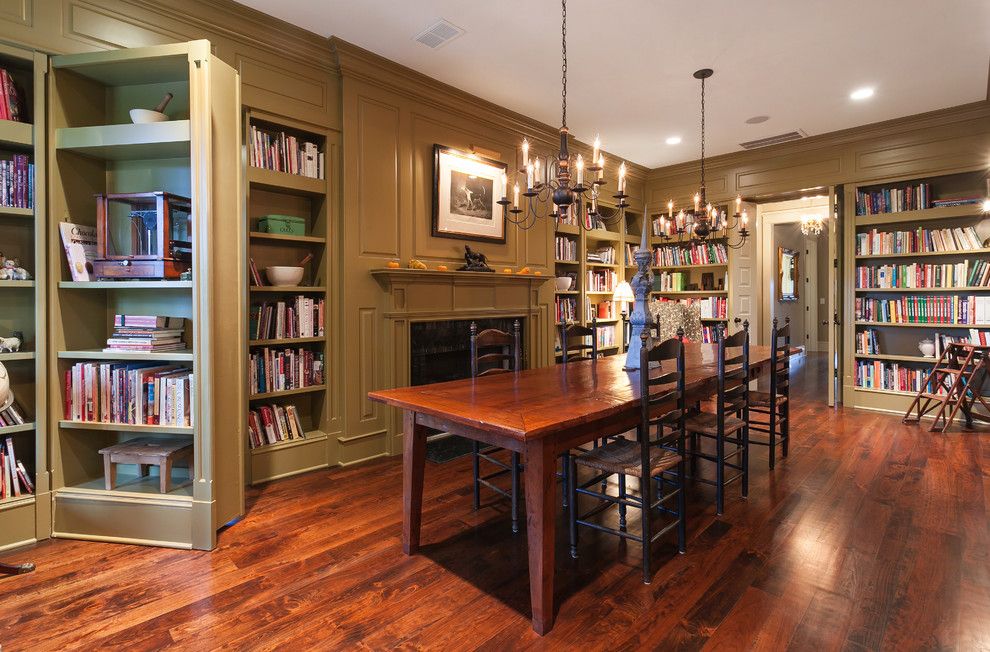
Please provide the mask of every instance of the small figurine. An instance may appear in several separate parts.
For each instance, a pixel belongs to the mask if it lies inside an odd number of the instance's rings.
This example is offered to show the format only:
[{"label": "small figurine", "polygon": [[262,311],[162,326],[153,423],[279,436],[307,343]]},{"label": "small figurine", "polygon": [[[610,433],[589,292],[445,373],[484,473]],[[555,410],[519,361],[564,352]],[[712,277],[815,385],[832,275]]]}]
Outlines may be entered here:
[{"label": "small figurine", "polygon": [[29,272],[19,265],[18,259],[14,258],[4,258],[0,252],[0,259],[2,259],[2,267],[0,267],[0,280],[12,280],[16,281],[23,280],[30,280],[31,276]]},{"label": "small figurine", "polygon": [[427,265],[421,261],[416,259],[410,259],[408,266],[409,269],[424,270],[428,269]]},{"label": "small figurine", "polygon": [[13,331],[10,337],[0,337],[0,352],[18,352],[23,340],[23,333],[19,331]]},{"label": "small figurine", "polygon": [[473,252],[469,245],[465,245],[465,264],[458,269],[461,271],[495,272],[487,263],[487,258],[485,254],[478,252]]}]

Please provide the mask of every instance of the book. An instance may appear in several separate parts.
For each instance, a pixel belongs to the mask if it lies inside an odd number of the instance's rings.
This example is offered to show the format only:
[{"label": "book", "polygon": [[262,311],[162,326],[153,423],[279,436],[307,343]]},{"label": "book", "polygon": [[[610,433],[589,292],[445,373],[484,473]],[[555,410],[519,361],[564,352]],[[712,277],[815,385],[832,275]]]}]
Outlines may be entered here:
[{"label": "book", "polygon": [[265,283],[260,274],[252,257],[249,261],[250,281],[252,285],[257,286],[264,286]]},{"label": "book", "polygon": [[159,316],[151,315],[132,315],[116,314],[114,324],[115,328],[123,328],[148,329],[152,328],[159,329],[181,329],[185,323],[185,319],[180,317]]},{"label": "book", "polygon": [[19,122],[23,122],[27,120],[24,102],[24,97],[13,77],[6,69],[0,69],[0,119]]},{"label": "book", "polygon": [[60,222],[59,228],[68,266],[73,280],[86,282],[93,280],[91,276],[94,270],[93,263],[96,257],[97,241],[97,232],[94,226],[80,225],[68,222]]}]

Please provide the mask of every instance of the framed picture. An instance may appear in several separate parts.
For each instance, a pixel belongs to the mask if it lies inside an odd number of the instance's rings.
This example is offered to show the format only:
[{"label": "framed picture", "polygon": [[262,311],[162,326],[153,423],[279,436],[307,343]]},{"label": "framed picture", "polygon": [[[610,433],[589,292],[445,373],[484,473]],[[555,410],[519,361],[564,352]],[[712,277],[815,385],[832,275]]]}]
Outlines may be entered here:
[{"label": "framed picture", "polygon": [[793,302],[798,300],[798,284],[797,280],[799,276],[799,256],[798,252],[778,246],[778,301],[783,302]]},{"label": "framed picture", "polygon": [[507,190],[503,179],[508,167],[507,163],[472,155],[441,145],[434,145],[434,186],[432,236],[439,237],[505,243],[505,220],[501,207],[496,202],[506,196]]}]

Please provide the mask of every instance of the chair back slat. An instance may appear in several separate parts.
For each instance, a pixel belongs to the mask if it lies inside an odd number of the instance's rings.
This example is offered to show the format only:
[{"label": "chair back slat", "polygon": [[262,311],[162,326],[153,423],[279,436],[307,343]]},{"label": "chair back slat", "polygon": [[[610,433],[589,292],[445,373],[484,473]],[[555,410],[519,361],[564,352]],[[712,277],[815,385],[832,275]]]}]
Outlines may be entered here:
[{"label": "chair back slat", "polygon": [[771,370],[770,379],[771,413],[776,412],[777,397],[782,396],[787,397],[789,393],[790,347],[790,318],[786,317],[783,327],[779,326],[777,318],[773,319],[771,335]]},{"label": "chair back slat", "polygon": [[[679,447],[683,447],[683,439],[685,415],[685,364],[684,345],[681,339],[684,331],[678,330],[678,337],[651,344],[646,330],[641,334],[640,368],[639,372],[641,411],[641,421],[638,433],[641,449],[641,463],[644,470],[649,468],[651,447],[667,445],[676,438]],[[651,378],[651,362],[659,367],[659,372]],[[651,395],[651,388],[662,386],[666,389]]]},{"label": "chair back slat", "polygon": [[479,333],[476,321],[470,323],[470,342],[471,376],[475,378],[496,373],[514,372],[522,370],[522,354],[520,324],[516,319],[513,323],[513,333],[508,333],[495,329],[486,329]]}]

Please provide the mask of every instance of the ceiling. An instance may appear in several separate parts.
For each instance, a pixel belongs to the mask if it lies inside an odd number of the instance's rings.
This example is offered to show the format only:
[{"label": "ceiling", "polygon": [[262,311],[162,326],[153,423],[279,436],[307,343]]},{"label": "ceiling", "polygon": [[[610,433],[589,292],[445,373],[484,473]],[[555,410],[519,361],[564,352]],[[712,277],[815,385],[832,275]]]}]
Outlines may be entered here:
[{"label": "ceiling", "polygon": [[[697,68],[712,67],[716,74],[707,83],[707,152],[712,155],[741,150],[739,143],[800,129],[812,135],[986,99],[990,56],[990,0],[746,0],[675,1],[671,0],[571,0],[568,6],[568,123],[574,136],[588,143],[600,132],[605,150],[651,168],[699,158],[699,83],[691,75]],[[240,0],[244,4],[325,36],[336,36],[485,99],[551,125],[560,125],[560,5],[551,1],[406,0]],[[412,39],[442,17],[467,32],[436,50]],[[864,86],[875,87],[875,97],[859,102],[850,99],[849,92]],[[770,115],[763,124],[745,124],[748,117]],[[678,146],[664,144],[669,135],[683,137]]]}]

